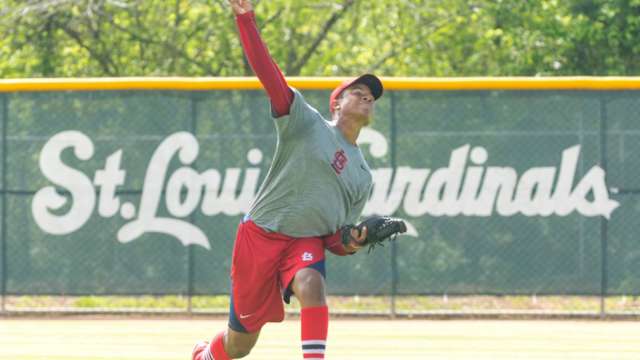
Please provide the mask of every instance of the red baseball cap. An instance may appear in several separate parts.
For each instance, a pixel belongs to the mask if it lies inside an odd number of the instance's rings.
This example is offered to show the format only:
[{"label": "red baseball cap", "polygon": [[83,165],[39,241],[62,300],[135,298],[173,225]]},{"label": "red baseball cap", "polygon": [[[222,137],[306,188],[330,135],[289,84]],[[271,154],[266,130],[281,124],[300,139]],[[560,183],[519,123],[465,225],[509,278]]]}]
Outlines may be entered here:
[{"label": "red baseball cap", "polygon": [[379,78],[374,75],[370,74],[365,74],[356,78],[350,79],[344,81],[337,87],[332,91],[330,98],[330,112],[333,113],[333,105],[336,100],[345,89],[352,85],[359,83],[366,85],[370,90],[375,100],[381,97],[383,93],[383,87],[382,83]]}]

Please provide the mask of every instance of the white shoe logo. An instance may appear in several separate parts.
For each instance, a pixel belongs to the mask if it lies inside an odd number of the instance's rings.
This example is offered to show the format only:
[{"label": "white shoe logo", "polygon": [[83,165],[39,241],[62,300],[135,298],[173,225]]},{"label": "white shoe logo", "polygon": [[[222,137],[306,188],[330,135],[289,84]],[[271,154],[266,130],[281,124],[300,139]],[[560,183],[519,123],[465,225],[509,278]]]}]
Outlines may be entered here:
[{"label": "white shoe logo", "polygon": [[240,314],[240,318],[243,319],[249,318],[250,317],[254,315],[253,313],[251,314]]},{"label": "white shoe logo", "polygon": [[302,261],[306,261],[306,262],[314,260],[313,259],[313,254],[309,252],[304,252],[302,256]]}]

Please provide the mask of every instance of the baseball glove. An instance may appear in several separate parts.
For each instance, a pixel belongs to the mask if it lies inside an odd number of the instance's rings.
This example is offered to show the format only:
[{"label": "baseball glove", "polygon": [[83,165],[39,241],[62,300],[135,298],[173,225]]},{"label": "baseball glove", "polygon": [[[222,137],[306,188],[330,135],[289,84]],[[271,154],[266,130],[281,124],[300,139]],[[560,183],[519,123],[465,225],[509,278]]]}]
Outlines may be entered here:
[{"label": "baseball glove", "polygon": [[368,251],[370,252],[378,245],[383,246],[383,242],[388,239],[391,241],[395,240],[399,233],[405,233],[407,230],[406,225],[403,220],[386,216],[381,216],[375,215],[367,218],[357,225],[346,225],[341,229],[343,245],[347,246],[351,240],[351,230],[355,228],[360,233],[365,225],[367,229],[367,236],[364,241],[363,245],[369,245]]}]

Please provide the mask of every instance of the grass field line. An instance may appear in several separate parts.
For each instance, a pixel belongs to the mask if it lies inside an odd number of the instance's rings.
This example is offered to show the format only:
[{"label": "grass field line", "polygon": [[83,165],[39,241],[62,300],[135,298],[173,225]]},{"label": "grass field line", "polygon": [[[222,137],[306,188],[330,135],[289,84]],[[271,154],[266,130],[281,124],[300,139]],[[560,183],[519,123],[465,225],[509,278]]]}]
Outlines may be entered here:
[{"label": "grass field line", "polygon": [[[568,321],[474,321],[465,320],[439,321],[417,320],[341,320],[331,320],[327,359],[358,360],[372,359],[383,360],[407,359],[411,360],[436,359],[606,359],[624,360],[640,359],[640,322]],[[188,359],[193,344],[202,339],[207,339],[226,326],[226,320],[132,320],[128,319],[92,320],[71,320],[5,319],[0,321],[0,360],[116,360],[169,360]],[[299,339],[299,321],[295,319],[265,326],[254,352],[245,359],[266,360],[301,359]]]},{"label": "grass field line", "polygon": [[[601,310],[601,298],[593,296],[564,296],[534,295],[522,295],[504,296],[470,295],[449,296],[403,295],[395,297],[395,308],[398,314],[420,314],[437,315],[445,313],[471,314],[520,314],[598,315]],[[35,295],[33,296],[8,296],[5,300],[5,309],[9,312],[78,312],[86,313],[99,312],[182,313],[187,313],[189,308],[195,313],[227,313],[229,306],[229,299],[228,295],[206,296],[193,296],[189,302],[189,297],[172,295],[154,296],[53,296]],[[391,298],[387,296],[329,296],[328,301],[332,312],[360,314],[389,314],[391,310]],[[604,311],[608,314],[629,315],[640,315],[640,296],[610,296],[606,298]],[[296,312],[300,305],[293,299],[292,303],[287,310]]]}]

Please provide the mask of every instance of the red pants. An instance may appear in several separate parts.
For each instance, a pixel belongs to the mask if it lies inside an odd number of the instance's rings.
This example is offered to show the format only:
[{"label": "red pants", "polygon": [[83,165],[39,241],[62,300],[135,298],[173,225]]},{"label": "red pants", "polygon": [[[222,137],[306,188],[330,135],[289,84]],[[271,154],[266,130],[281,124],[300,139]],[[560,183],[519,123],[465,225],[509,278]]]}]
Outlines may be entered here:
[{"label": "red pants", "polygon": [[281,234],[264,230],[250,220],[239,225],[233,252],[231,272],[232,287],[231,292],[231,311],[229,325],[233,330],[252,333],[259,330],[266,322],[281,322],[284,318],[284,307],[282,297],[296,274],[300,270],[307,267],[314,267],[324,275],[324,245],[322,239],[316,237],[302,238],[294,238]]}]

